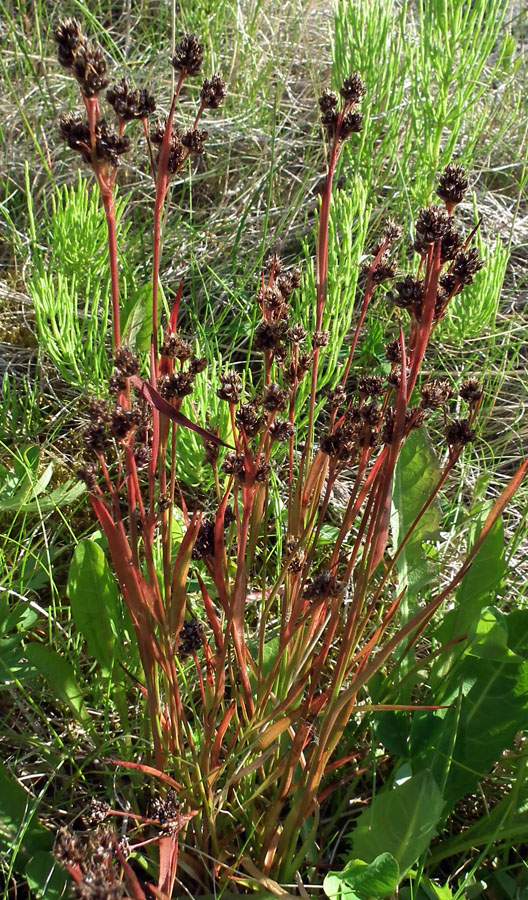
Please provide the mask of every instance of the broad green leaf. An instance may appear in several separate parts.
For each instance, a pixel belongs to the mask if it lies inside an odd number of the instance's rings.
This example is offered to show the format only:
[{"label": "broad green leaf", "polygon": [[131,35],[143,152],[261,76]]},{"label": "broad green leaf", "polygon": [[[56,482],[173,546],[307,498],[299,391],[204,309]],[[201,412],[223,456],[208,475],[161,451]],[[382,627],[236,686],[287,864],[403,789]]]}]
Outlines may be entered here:
[{"label": "broad green leaf", "polygon": [[41,897],[47,900],[58,900],[66,894],[69,881],[67,874],[59,865],[50,852],[37,852],[29,861],[25,869],[25,875],[30,889],[36,897]]},{"label": "broad green leaf", "polygon": [[408,741],[411,724],[411,717],[408,712],[396,710],[377,712],[374,717],[376,736],[390,754],[404,757],[408,755]]},{"label": "broad green leaf", "polygon": [[[503,586],[506,573],[506,567],[504,559],[504,533],[502,521],[499,519],[491,530],[458,588],[455,597],[455,608],[446,614],[437,631],[437,638],[442,643],[468,632],[472,624],[484,607],[495,603],[497,594]],[[490,503],[478,506],[478,513],[473,517],[467,549],[470,550],[479,534],[490,509]]]},{"label": "broad green leaf", "polygon": [[414,770],[429,769],[440,786],[449,810],[463,795],[474,792],[479,781],[491,768],[502,752],[512,746],[517,733],[525,727],[528,715],[528,662],[515,662],[505,655],[503,661],[467,655],[455,667],[452,678],[464,685],[460,705],[448,710],[444,717],[442,726],[427,748],[412,761]]},{"label": "broad green leaf", "polygon": [[[152,283],[147,283],[142,285],[136,290],[128,303],[121,317],[121,326],[123,335],[127,343],[137,351],[147,351],[150,347],[152,328]],[[161,312],[163,292],[160,284],[158,291],[158,327],[161,320]]]},{"label": "broad green leaf", "polygon": [[390,896],[397,888],[400,876],[398,863],[390,853],[382,853],[370,863],[359,860],[350,860],[341,872],[331,872],[324,878],[323,889],[326,895],[331,900],[361,900],[366,897],[377,900]]},{"label": "broad green leaf", "polygon": [[[394,475],[391,522],[395,550],[399,547],[438,482],[440,474],[437,458],[425,428],[412,430],[400,453]],[[441,510],[436,499],[420,519],[408,541],[398,558],[397,563],[400,585],[406,587],[406,598],[415,597],[418,590],[429,582],[432,576],[432,566],[423,549],[423,541],[438,539]]]},{"label": "broad green leaf", "polygon": [[120,634],[121,606],[118,589],[104,553],[100,546],[90,539],[84,539],[77,545],[70,566],[68,577],[67,590],[76,627],[84,635],[89,653],[95,658],[106,674],[111,672],[115,656],[114,650],[116,641]]},{"label": "broad green leaf", "polygon": [[36,803],[17,782],[13,780],[4,766],[0,762],[0,846],[4,851],[15,850],[20,843],[19,852],[29,857],[40,851],[49,851],[53,846],[53,835],[34,819]]},{"label": "broad green leaf", "polygon": [[528,653],[528,609],[516,609],[508,613],[506,620],[508,631],[508,645],[510,649],[518,653],[524,651],[525,655]]},{"label": "broad green leaf", "polygon": [[436,825],[442,813],[444,801],[436,783],[430,772],[424,770],[392,790],[387,790],[376,795],[370,807],[364,810],[360,816],[351,837],[354,856],[370,863],[382,853],[388,852],[397,860],[401,878],[427,848],[436,830]]},{"label": "broad green leaf", "polygon": [[503,662],[519,662],[523,660],[508,647],[508,631],[507,618],[498,610],[492,607],[483,610],[481,615],[477,622],[473,624],[469,632],[467,654]]},{"label": "broad green leaf", "polygon": [[65,704],[80,723],[86,726],[91,726],[90,718],[85,708],[81,690],[76,679],[72,666],[56,652],[43,644],[29,643],[25,649],[25,655],[29,661],[46,680],[58,699]]}]

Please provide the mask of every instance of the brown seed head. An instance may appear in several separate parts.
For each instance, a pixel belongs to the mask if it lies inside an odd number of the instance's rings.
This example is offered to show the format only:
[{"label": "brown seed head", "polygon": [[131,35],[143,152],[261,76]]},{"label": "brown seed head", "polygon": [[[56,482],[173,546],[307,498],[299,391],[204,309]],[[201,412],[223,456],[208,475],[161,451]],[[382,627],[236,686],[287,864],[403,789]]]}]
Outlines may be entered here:
[{"label": "brown seed head", "polygon": [[447,426],[446,433],[447,442],[450,446],[461,447],[475,440],[475,431],[470,426],[468,419],[455,419]]},{"label": "brown seed head", "polygon": [[116,349],[114,359],[114,366],[117,373],[126,377],[129,377],[138,373],[139,369],[139,360],[128,347],[122,345]]},{"label": "brown seed head", "polygon": [[453,390],[447,380],[432,380],[420,388],[420,392],[421,400],[420,405],[422,409],[435,409],[444,407],[453,396]]},{"label": "brown seed head", "polygon": [[366,86],[359,74],[355,73],[345,78],[342,89],[339,92],[345,101],[354,104],[359,102],[366,92]]},{"label": "brown seed head", "polygon": [[327,392],[327,399],[330,410],[333,411],[337,410],[341,406],[343,406],[346,400],[346,395],[344,387],[342,385],[338,385],[337,387]]},{"label": "brown seed head", "polygon": [[454,259],[461,250],[464,244],[464,240],[461,234],[456,229],[453,222],[451,222],[446,232],[442,238],[441,253],[441,263]]},{"label": "brown seed head", "polygon": [[192,559],[196,560],[214,556],[214,537],[215,523],[210,519],[204,518],[201,522],[191,555]]},{"label": "brown seed head", "polygon": [[198,75],[203,61],[203,45],[199,43],[197,36],[194,34],[186,33],[175,48],[175,54],[171,62],[174,69],[179,72],[192,77]]},{"label": "brown seed head", "polygon": [[387,280],[393,279],[396,271],[396,262],[389,258],[388,254],[383,254],[376,264],[375,268],[373,269],[371,277],[374,284],[380,284]]},{"label": "brown seed head", "polygon": [[339,134],[340,140],[345,140],[353,133],[360,133],[362,128],[363,118],[364,118],[362,114],[357,112],[347,112],[343,118]]},{"label": "brown seed head", "polygon": [[439,240],[445,235],[451,224],[450,218],[445,209],[437,205],[420,210],[416,223],[417,242],[420,246],[427,245]]},{"label": "brown seed head", "polygon": [[124,77],[121,81],[115,84],[107,91],[106,96],[107,101],[113,108],[118,118],[124,122],[131,121],[137,119],[146,119],[156,110],[156,104],[154,99],[145,89],[137,90],[132,90]]},{"label": "brown seed head", "polygon": [[247,437],[253,437],[261,430],[264,424],[264,417],[258,414],[257,407],[252,403],[242,403],[235,415],[235,420],[239,428],[243,430]]},{"label": "brown seed head", "polygon": [[[195,619],[191,619],[184,622],[183,627],[179,634],[178,657],[183,658],[199,650],[202,646],[203,625]],[[157,817],[162,824],[169,818],[174,817],[177,807],[171,804],[170,809],[166,809],[162,814],[164,817],[164,822],[160,817],[160,810]]]},{"label": "brown seed head", "polygon": [[208,136],[208,131],[195,128],[184,133],[181,139],[183,146],[187,148],[192,153],[199,155],[203,154],[205,147],[205,143]]},{"label": "brown seed head", "polygon": [[275,322],[269,322],[266,320],[261,320],[255,331],[253,342],[253,349],[261,352],[270,351],[281,354],[284,348],[287,327],[287,323],[283,321]]},{"label": "brown seed head", "polygon": [[225,456],[222,465],[222,470],[229,475],[236,475],[243,482],[245,475],[244,455],[237,455],[229,451]]},{"label": "brown seed head", "polygon": [[338,97],[336,93],[328,89],[324,89],[318,101],[320,109],[322,113],[326,113],[335,109],[338,105],[339,101]]},{"label": "brown seed head", "polygon": [[446,167],[440,179],[436,192],[438,196],[452,206],[460,203],[463,199],[468,186],[465,169],[460,165],[449,163]]},{"label": "brown seed head", "polygon": [[284,442],[295,434],[295,426],[284,420],[276,418],[272,423],[269,429],[269,435],[272,441]]},{"label": "brown seed head", "polygon": [[54,36],[57,46],[58,61],[64,67],[69,69],[72,65],[75,57],[76,49],[80,44],[86,41],[80,23],[74,18],[67,18],[60,21],[55,32]]},{"label": "brown seed head", "polygon": [[397,282],[394,285],[395,294],[391,296],[392,302],[397,306],[401,308],[418,310],[421,306],[423,298],[423,282],[414,278],[413,276],[407,275],[403,281]]},{"label": "brown seed head", "polygon": [[328,345],[330,338],[330,332],[327,330],[323,330],[319,331],[315,331],[312,336],[312,346],[315,348],[319,348]]},{"label": "brown seed head", "polygon": [[177,371],[168,376],[161,376],[158,382],[158,388],[160,393],[165,399],[169,400],[173,398],[182,399],[186,396],[192,394],[194,387],[194,374],[190,372]]},{"label": "brown seed head", "polygon": [[95,42],[90,42],[85,39],[77,44],[74,51],[71,69],[77,80],[82,93],[86,97],[91,97],[96,95],[108,85],[107,70],[106,62],[101,49]]},{"label": "brown seed head", "polygon": [[360,395],[364,397],[378,397],[382,395],[384,391],[384,381],[382,377],[378,375],[367,375],[359,378],[357,386],[357,389]]},{"label": "brown seed head", "polygon": [[91,491],[95,490],[97,483],[97,471],[95,466],[91,463],[86,463],[84,466],[76,471],[77,477],[86,484],[87,489]]},{"label": "brown seed head", "polygon": [[301,343],[305,340],[307,333],[306,329],[299,323],[295,323],[289,330],[288,335],[289,338],[292,343],[297,344]]},{"label": "brown seed head", "polygon": [[401,349],[400,342],[397,338],[387,344],[385,348],[385,355],[387,360],[392,363],[401,363]]},{"label": "brown seed head", "polygon": [[214,74],[210,79],[205,79],[200,94],[201,102],[205,108],[215,109],[219,107],[225,98],[227,91],[227,84],[218,74]]},{"label": "brown seed head", "polygon": [[472,377],[463,382],[459,391],[459,396],[471,405],[474,405],[481,397],[483,393],[476,377]]},{"label": "brown seed head", "polygon": [[226,401],[231,404],[237,404],[240,400],[242,392],[242,382],[240,376],[234,370],[230,370],[226,373],[220,375],[221,388],[216,393],[219,398]]},{"label": "brown seed head", "polygon": [[192,356],[192,346],[190,342],[174,332],[170,332],[165,334],[160,350],[161,355],[171,358],[176,358],[183,362]]},{"label": "brown seed head", "polygon": [[472,284],[474,275],[484,266],[483,260],[479,256],[476,248],[472,248],[468,251],[459,253],[455,260],[451,269],[451,273],[462,286]]},{"label": "brown seed head", "polygon": [[280,388],[278,384],[274,383],[271,383],[265,388],[262,400],[262,405],[265,410],[269,412],[284,411],[287,407],[289,396],[288,392]]}]

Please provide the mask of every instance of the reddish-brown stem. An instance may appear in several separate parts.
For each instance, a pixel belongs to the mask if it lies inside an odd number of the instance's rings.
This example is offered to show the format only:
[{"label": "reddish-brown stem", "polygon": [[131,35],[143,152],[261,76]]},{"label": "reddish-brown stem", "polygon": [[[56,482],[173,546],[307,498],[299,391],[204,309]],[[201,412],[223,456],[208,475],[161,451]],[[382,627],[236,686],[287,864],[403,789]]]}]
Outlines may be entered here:
[{"label": "reddish-brown stem", "polygon": [[113,346],[114,353],[121,343],[118,264],[115,213],[113,187],[103,182],[102,179],[98,179],[103,203],[104,207],[107,227],[111,286],[112,312]]}]

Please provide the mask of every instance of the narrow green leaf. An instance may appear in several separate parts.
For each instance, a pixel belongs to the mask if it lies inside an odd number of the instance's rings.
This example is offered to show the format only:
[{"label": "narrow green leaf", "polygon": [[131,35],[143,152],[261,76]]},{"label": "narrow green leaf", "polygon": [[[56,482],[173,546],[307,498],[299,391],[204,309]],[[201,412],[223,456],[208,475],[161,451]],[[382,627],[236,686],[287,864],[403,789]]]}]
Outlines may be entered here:
[{"label": "narrow green leaf", "polygon": [[401,878],[427,848],[436,830],[436,825],[442,813],[444,801],[436,783],[429,771],[423,771],[394,788],[377,794],[370,807],[361,814],[351,835],[354,856],[370,863],[380,854],[388,852],[398,861]]},{"label": "narrow green leaf", "polygon": [[331,900],[360,900],[364,897],[372,898],[376,900],[390,896],[397,888],[400,876],[398,863],[390,853],[382,853],[370,863],[359,860],[350,860],[341,872],[331,872],[324,878],[323,889],[326,895]]},{"label": "narrow green leaf", "polygon": [[120,636],[121,605],[117,586],[104,553],[100,546],[90,539],[80,541],[76,548],[70,566],[68,577],[67,590],[76,627],[85,637],[89,654],[95,658],[106,674],[111,672],[115,657],[114,651],[116,640]]},{"label": "narrow green leaf", "polygon": [[82,694],[71,665],[57,653],[43,644],[31,643],[25,647],[25,654],[30,664],[34,665],[48,683],[58,699],[65,704],[80,723],[86,726],[91,726],[90,718],[84,706]]}]

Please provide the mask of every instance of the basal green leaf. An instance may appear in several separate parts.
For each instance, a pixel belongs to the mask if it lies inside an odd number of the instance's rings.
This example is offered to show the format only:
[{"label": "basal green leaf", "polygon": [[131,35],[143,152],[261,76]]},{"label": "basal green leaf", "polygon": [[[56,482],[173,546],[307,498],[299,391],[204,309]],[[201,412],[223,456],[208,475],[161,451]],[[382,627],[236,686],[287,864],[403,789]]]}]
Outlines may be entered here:
[{"label": "basal green leaf", "polygon": [[400,876],[398,863],[390,853],[382,853],[369,864],[361,860],[351,860],[341,872],[331,872],[324,878],[323,889],[326,895],[331,900],[362,900],[362,898],[370,898],[376,900],[388,897],[394,892],[398,885]]},{"label": "basal green leaf", "polygon": [[57,653],[48,647],[37,643],[29,643],[25,649],[25,655],[29,661],[39,672],[43,676],[58,699],[65,704],[80,723],[86,726],[90,726],[90,718],[84,706],[82,693],[75,676],[72,666]]},{"label": "basal green leaf", "polygon": [[461,699],[444,716],[441,729],[433,735],[430,743],[413,762],[413,770],[430,769],[441,788],[449,810],[463,796],[474,791],[480,779],[488,772],[504,750],[512,746],[517,733],[525,727],[528,715],[528,662],[517,662],[505,653],[502,660],[467,654],[458,662],[452,674],[452,681],[463,686]]},{"label": "basal green leaf", "polygon": [[19,843],[19,851],[29,857],[40,851],[49,851],[53,846],[53,835],[42,826],[34,819],[35,809],[33,800],[26,792],[9,774],[0,762],[0,848],[5,851],[15,849]]},{"label": "basal green leaf", "polygon": [[[404,445],[399,457],[394,476],[391,522],[394,541],[394,549],[398,548],[438,482],[440,474],[437,458],[425,429],[416,429],[411,432]],[[438,536],[440,521],[440,508],[437,502],[433,501],[418,523],[397,561],[397,567],[401,586],[407,586],[406,597],[415,596],[418,590],[429,582],[432,576],[432,564],[424,552],[423,543],[428,540],[435,540]]]},{"label": "basal green leaf", "polygon": [[[469,570],[462,580],[455,596],[455,608],[446,614],[438,630],[437,637],[443,643],[457,636],[467,633],[483,608],[496,602],[497,594],[503,586],[506,573],[504,557],[504,534],[502,520],[497,520],[476,556]],[[470,550],[479,534],[490,509],[490,504],[486,503],[481,505],[473,520],[467,549]]]},{"label": "basal green leaf", "polygon": [[114,647],[120,631],[121,605],[117,586],[104,553],[100,546],[90,539],[84,539],[77,545],[70,565],[67,588],[76,627],[85,637],[89,654],[95,658],[106,674],[111,672],[115,658]]},{"label": "basal green leaf", "polygon": [[377,794],[369,808],[362,812],[351,835],[354,856],[370,863],[382,853],[390,853],[398,862],[401,878],[427,848],[436,830],[436,825],[442,813],[444,801],[436,783],[430,772],[425,771],[414,776],[396,788]]},{"label": "basal green leaf", "polygon": [[28,884],[35,897],[41,897],[47,900],[58,900],[66,894],[69,880],[65,870],[61,868],[50,852],[39,852],[30,859],[25,869],[25,873]]}]

